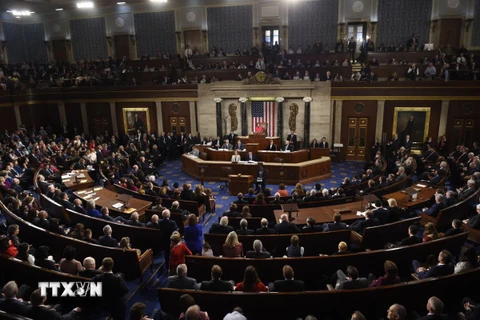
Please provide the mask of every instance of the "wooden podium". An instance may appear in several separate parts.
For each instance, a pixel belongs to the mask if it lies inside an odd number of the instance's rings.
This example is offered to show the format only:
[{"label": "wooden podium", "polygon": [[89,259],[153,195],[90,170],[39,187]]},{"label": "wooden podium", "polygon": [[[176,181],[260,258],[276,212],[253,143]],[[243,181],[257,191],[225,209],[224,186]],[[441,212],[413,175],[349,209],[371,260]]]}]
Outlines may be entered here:
[{"label": "wooden podium", "polygon": [[246,193],[251,186],[253,182],[253,176],[251,175],[244,175],[233,174],[229,175],[229,177],[230,182],[229,186],[230,195],[235,196],[239,193]]}]

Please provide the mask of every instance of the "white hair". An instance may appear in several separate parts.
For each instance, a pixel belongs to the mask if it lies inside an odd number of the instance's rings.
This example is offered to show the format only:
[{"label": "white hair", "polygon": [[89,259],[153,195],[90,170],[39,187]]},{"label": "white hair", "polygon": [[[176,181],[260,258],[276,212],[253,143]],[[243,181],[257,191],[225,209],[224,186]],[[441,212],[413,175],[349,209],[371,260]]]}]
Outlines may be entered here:
[{"label": "white hair", "polygon": [[112,229],[110,225],[106,225],[103,227],[103,231],[104,235],[106,235],[107,236],[112,234]]}]

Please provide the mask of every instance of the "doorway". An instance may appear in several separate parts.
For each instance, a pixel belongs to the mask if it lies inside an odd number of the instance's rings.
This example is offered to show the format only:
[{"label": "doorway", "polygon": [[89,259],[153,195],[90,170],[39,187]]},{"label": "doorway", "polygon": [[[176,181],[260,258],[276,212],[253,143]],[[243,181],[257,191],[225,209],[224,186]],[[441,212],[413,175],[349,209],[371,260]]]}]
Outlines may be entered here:
[{"label": "doorway", "polygon": [[365,161],[366,159],[367,136],[368,128],[368,118],[350,117],[348,119],[348,131],[347,154],[347,160],[360,161]]},{"label": "doorway", "polygon": [[475,121],[472,119],[454,119],[454,130],[453,139],[454,145],[464,144],[470,146],[473,144],[474,129],[474,125]]},{"label": "doorway", "polygon": [[279,45],[280,43],[280,31],[279,26],[266,26],[262,27],[262,39],[263,43],[267,43],[267,46],[271,48],[276,44]]},{"label": "doorway", "polygon": [[127,34],[123,35],[115,35],[114,37],[115,55],[115,59],[120,60],[122,60],[124,56],[128,59],[130,59],[130,41],[129,36],[130,35]]},{"label": "doorway", "polygon": [[462,19],[458,18],[456,19],[441,19],[440,24],[440,36],[439,45],[446,47],[449,43],[453,49],[457,49],[460,47],[460,43],[462,26]]},{"label": "doorway", "polygon": [[179,134],[182,132],[190,133],[191,131],[189,102],[162,102],[162,111],[163,123],[164,131]]},{"label": "doorway", "polygon": [[356,52],[359,54],[362,43],[366,41],[367,34],[366,23],[362,22],[351,22],[353,23],[348,23],[348,33],[347,31],[348,39],[349,42],[352,37],[356,40],[357,45],[356,48]]},{"label": "doorway", "polygon": [[109,119],[105,117],[94,117],[93,120],[93,134],[97,135],[105,133],[105,131],[109,131],[110,127],[109,123]]},{"label": "doorway", "polygon": [[185,45],[189,45],[193,52],[197,51],[202,55],[205,51],[205,50],[203,42],[202,34],[201,30],[187,30],[185,31],[184,32],[184,41]]}]

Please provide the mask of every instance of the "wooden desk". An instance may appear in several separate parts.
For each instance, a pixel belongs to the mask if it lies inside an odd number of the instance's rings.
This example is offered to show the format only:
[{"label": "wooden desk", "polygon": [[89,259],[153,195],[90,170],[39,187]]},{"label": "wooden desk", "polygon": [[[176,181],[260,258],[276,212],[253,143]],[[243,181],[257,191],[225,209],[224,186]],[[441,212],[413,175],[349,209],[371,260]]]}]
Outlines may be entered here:
[{"label": "wooden desk", "polygon": [[[278,163],[264,162],[264,167],[269,171],[267,183],[274,184],[283,182],[287,184],[306,183],[325,179],[331,176],[331,162],[329,157],[324,157],[321,159],[313,160],[296,163],[285,163],[282,165]],[[221,181],[226,178],[222,173],[222,167],[227,166],[232,167],[232,172],[236,173],[249,174],[255,177],[258,166],[255,164],[241,163],[233,163],[225,161],[207,161],[194,157],[190,157],[184,154],[182,157],[182,171],[200,181],[202,175],[201,170],[203,167],[204,171],[203,177],[205,181]]]},{"label": "wooden desk", "polygon": [[[62,181],[65,186],[69,189],[75,191],[89,188],[93,186],[94,182],[90,176],[88,172],[88,170],[73,170],[71,171],[63,172],[62,175]],[[75,182],[74,176],[77,175],[77,182]],[[64,177],[68,177],[65,180]]]},{"label": "wooden desk", "polygon": [[230,184],[229,189],[230,195],[235,196],[242,192],[242,193],[249,189],[251,187],[253,180],[253,176],[251,175],[245,175],[231,174],[230,176],[229,174]]},{"label": "wooden desk", "polygon": [[270,142],[270,140],[273,140],[274,144],[279,148],[281,147],[281,142],[279,137],[266,137],[265,134],[252,133],[251,135],[247,136],[238,136],[237,139],[241,140],[243,144],[252,143],[258,143],[258,150],[262,150],[266,149]]},{"label": "wooden desk", "polygon": [[269,162],[277,162],[276,159],[282,159],[281,163],[300,163],[308,160],[308,150],[306,149],[291,152],[273,151],[259,151],[257,155],[258,161]]},{"label": "wooden desk", "polygon": [[323,158],[321,157],[330,157],[330,149],[326,148],[311,148],[310,151],[310,158],[311,160]]},{"label": "wooden desk", "polygon": [[421,189],[417,196],[416,201],[409,201],[410,197],[408,194],[403,192],[404,191],[399,191],[384,195],[383,198],[385,201],[391,198],[395,199],[397,201],[397,205],[402,208],[409,208],[425,206],[425,203],[429,201],[436,191],[435,189],[425,188],[420,187],[416,185],[412,188]]},{"label": "wooden desk", "polygon": [[[348,203],[328,206],[309,208],[301,208],[298,213],[292,213],[292,218],[296,219],[293,222],[298,225],[305,225],[307,217],[313,217],[317,224],[325,223],[329,222],[333,222],[333,217],[336,212],[335,208],[336,209],[348,209],[353,210],[349,213],[345,213],[341,214],[342,218],[342,222],[351,222],[364,217],[355,215],[359,209],[360,210],[365,203],[361,201],[357,201]],[[284,214],[283,210],[274,210],[275,220],[278,221],[283,213]]]},{"label": "wooden desk", "polygon": [[[207,159],[210,161],[223,161],[230,162],[233,155],[234,155],[235,151],[233,150],[218,150],[210,148],[206,148],[205,151],[207,155]],[[241,157],[242,160],[247,158],[248,152],[246,151],[238,151],[238,153]]]},{"label": "wooden desk", "polygon": [[95,198],[96,206],[99,208],[104,207],[108,207],[110,212],[114,216],[119,216],[117,215],[128,216],[135,211],[140,215],[140,220],[144,220],[143,216],[144,216],[146,209],[150,208],[153,202],[132,198],[128,202],[128,209],[122,211],[115,208],[111,205],[121,202],[117,200],[118,193],[112,191],[101,187],[98,187],[93,190],[95,190],[95,194],[91,194],[91,189],[87,190],[83,190],[74,192],[75,196],[85,201],[94,200]]}]

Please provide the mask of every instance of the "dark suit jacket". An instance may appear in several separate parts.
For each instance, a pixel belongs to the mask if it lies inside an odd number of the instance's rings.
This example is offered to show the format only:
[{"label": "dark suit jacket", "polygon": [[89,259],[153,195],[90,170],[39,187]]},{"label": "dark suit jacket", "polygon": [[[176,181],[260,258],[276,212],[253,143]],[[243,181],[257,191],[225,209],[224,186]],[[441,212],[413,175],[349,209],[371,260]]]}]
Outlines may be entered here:
[{"label": "dark suit jacket", "polygon": [[411,139],[407,142],[406,140],[405,143],[405,149],[411,150],[411,149],[413,145],[413,141]]},{"label": "dark suit jacket", "polygon": [[162,242],[165,246],[165,244],[169,245],[170,243],[170,237],[174,231],[178,230],[178,227],[175,221],[168,219],[163,218],[158,222],[162,235]]},{"label": "dark suit jacket", "polygon": [[319,148],[329,148],[329,146],[328,142],[320,142],[319,144]]},{"label": "dark suit jacket", "polygon": [[400,246],[405,246],[410,245],[417,244],[422,242],[421,239],[416,236],[411,236],[404,239],[400,242]]},{"label": "dark suit jacket", "polygon": [[347,229],[347,227],[345,223],[341,222],[335,223],[337,222],[332,222],[334,223],[325,223],[323,226],[323,230],[325,231],[329,231],[342,230]]},{"label": "dark suit jacket", "polygon": [[275,151],[277,150],[277,146],[274,144],[271,145],[269,144],[266,149],[267,150],[271,151]]},{"label": "dark suit jacket", "polygon": [[102,282],[102,302],[103,306],[110,314],[113,318],[124,319],[126,312],[126,304],[125,295],[129,292],[125,282],[122,277],[111,273],[103,273],[94,277],[92,281],[95,282]]},{"label": "dark suit jacket", "polygon": [[200,286],[200,290],[208,291],[223,292],[233,291],[233,285],[231,282],[218,279],[209,281],[203,281]]},{"label": "dark suit jacket", "polygon": [[79,276],[87,278],[93,278],[98,275],[102,274],[102,272],[98,270],[91,270],[87,269],[79,272]]},{"label": "dark suit jacket", "polygon": [[104,220],[113,222],[115,221],[114,218],[111,217],[111,216],[104,214],[102,214],[99,218]]},{"label": "dark suit jacket", "polygon": [[475,229],[480,229],[480,215],[478,214],[471,218],[470,218],[467,224],[469,226]]},{"label": "dark suit jacket", "polygon": [[140,227],[145,227],[145,224],[141,222],[132,220],[128,220],[127,223],[128,225]]},{"label": "dark suit jacket", "polygon": [[276,234],[282,234],[299,233],[300,231],[297,226],[293,223],[289,223],[289,222],[284,221],[280,223],[276,225],[275,225],[274,229]]},{"label": "dark suit jacket", "polygon": [[49,319],[49,320],[76,319],[77,315],[77,312],[73,310],[67,314],[63,315],[63,316],[55,310],[53,309],[48,308],[44,306],[29,306],[26,315],[28,318],[32,318],[33,320],[37,320]]},{"label": "dark suit jacket", "polygon": [[167,282],[167,288],[184,289],[196,289],[197,287],[197,283],[195,279],[189,277],[169,276]]},{"label": "dark suit jacket", "polygon": [[341,282],[338,288],[335,289],[339,290],[349,290],[356,289],[367,288],[368,286],[368,280],[365,278],[358,278],[358,279],[354,281],[352,280],[348,280]]},{"label": "dark suit jacket", "polygon": [[427,315],[421,318],[423,320],[448,320],[451,318],[448,315],[444,314],[436,314],[432,315]]},{"label": "dark suit jacket", "polygon": [[294,151],[294,147],[293,144],[289,144],[288,146],[284,146],[282,149],[282,151],[287,151],[287,150],[291,152]]},{"label": "dark suit jacket", "polygon": [[236,231],[237,235],[251,235],[255,234],[255,231],[251,229],[247,229],[249,228],[245,229],[240,229]]},{"label": "dark suit jacket", "polygon": [[85,214],[86,216],[87,212],[86,209],[80,206],[74,206],[74,211],[79,212],[77,213]]},{"label": "dark suit jacket", "polygon": [[382,225],[388,223],[389,215],[389,210],[384,208],[380,208],[373,211],[374,215],[374,218],[378,219],[380,224]]},{"label": "dark suit jacket", "polygon": [[363,234],[364,229],[368,227],[380,225],[378,219],[374,218],[370,218],[372,219],[359,220],[355,221],[351,226],[350,224],[350,228],[360,234]]},{"label": "dark suit jacket", "polygon": [[465,199],[472,195],[475,191],[476,190],[472,187],[470,188],[466,188],[459,193],[458,194],[458,200],[460,201]]},{"label": "dark suit jacket", "polygon": [[421,271],[423,272],[418,273],[419,278],[421,279],[433,277],[438,277],[453,274],[454,270],[454,269],[453,265],[449,264],[450,265],[442,265],[438,264],[438,265],[432,267],[426,271]]},{"label": "dark suit jacket", "polygon": [[29,305],[27,302],[23,302],[19,300],[15,299],[2,299],[4,298],[0,299],[0,310],[2,310],[8,313],[11,313],[24,316],[26,315]]},{"label": "dark suit jacket", "polygon": [[155,229],[160,230],[160,224],[158,223],[154,223],[151,221],[149,221],[146,225],[147,228]]},{"label": "dark suit jacket", "polygon": [[111,247],[118,247],[118,241],[110,236],[100,236],[99,239],[99,244],[104,246]]},{"label": "dark suit jacket", "polygon": [[291,279],[292,280],[278,280],[273,283],[273,291],[276,292],[295,292],[304,291],[305,289],[305,285],[303,281]]},{"label": "dark suit jacket", "polygon": [[270,258],[271,255],[270,252],[265,251],[259,252],[257,252],[253,250],[250,250],[246,252],[246,258]]},{"label": "dark suit jacket", "polygon": [[213,223],[209,231],[209,233],[218,234],[227,234],[231,232],[231,231],[235,231],[233,229],[233,227],[226,225],[228,226],[223,226],[218,223]]},{"label": "dark suit jacket", "polygon": [[255,230],[255,234],[260,235],[271,234],[275,233],[275,231],[267,227],[261,227],[263,228],[259,228]]},{"label": "dark suit jacket", "polygon": [[456,228],[451,228],[447,231],[446,231],[444,235],[445,237],[452,236],[463,233],[464,232],[463,228],[455,229]]},{"label": "dark suit jacket", "polygon": [[433,217],[436,217],[441,210],[445,208],[445,204],[443,202],[437,203],[435,202],[429,209],[424,212],[426,214]]}]

